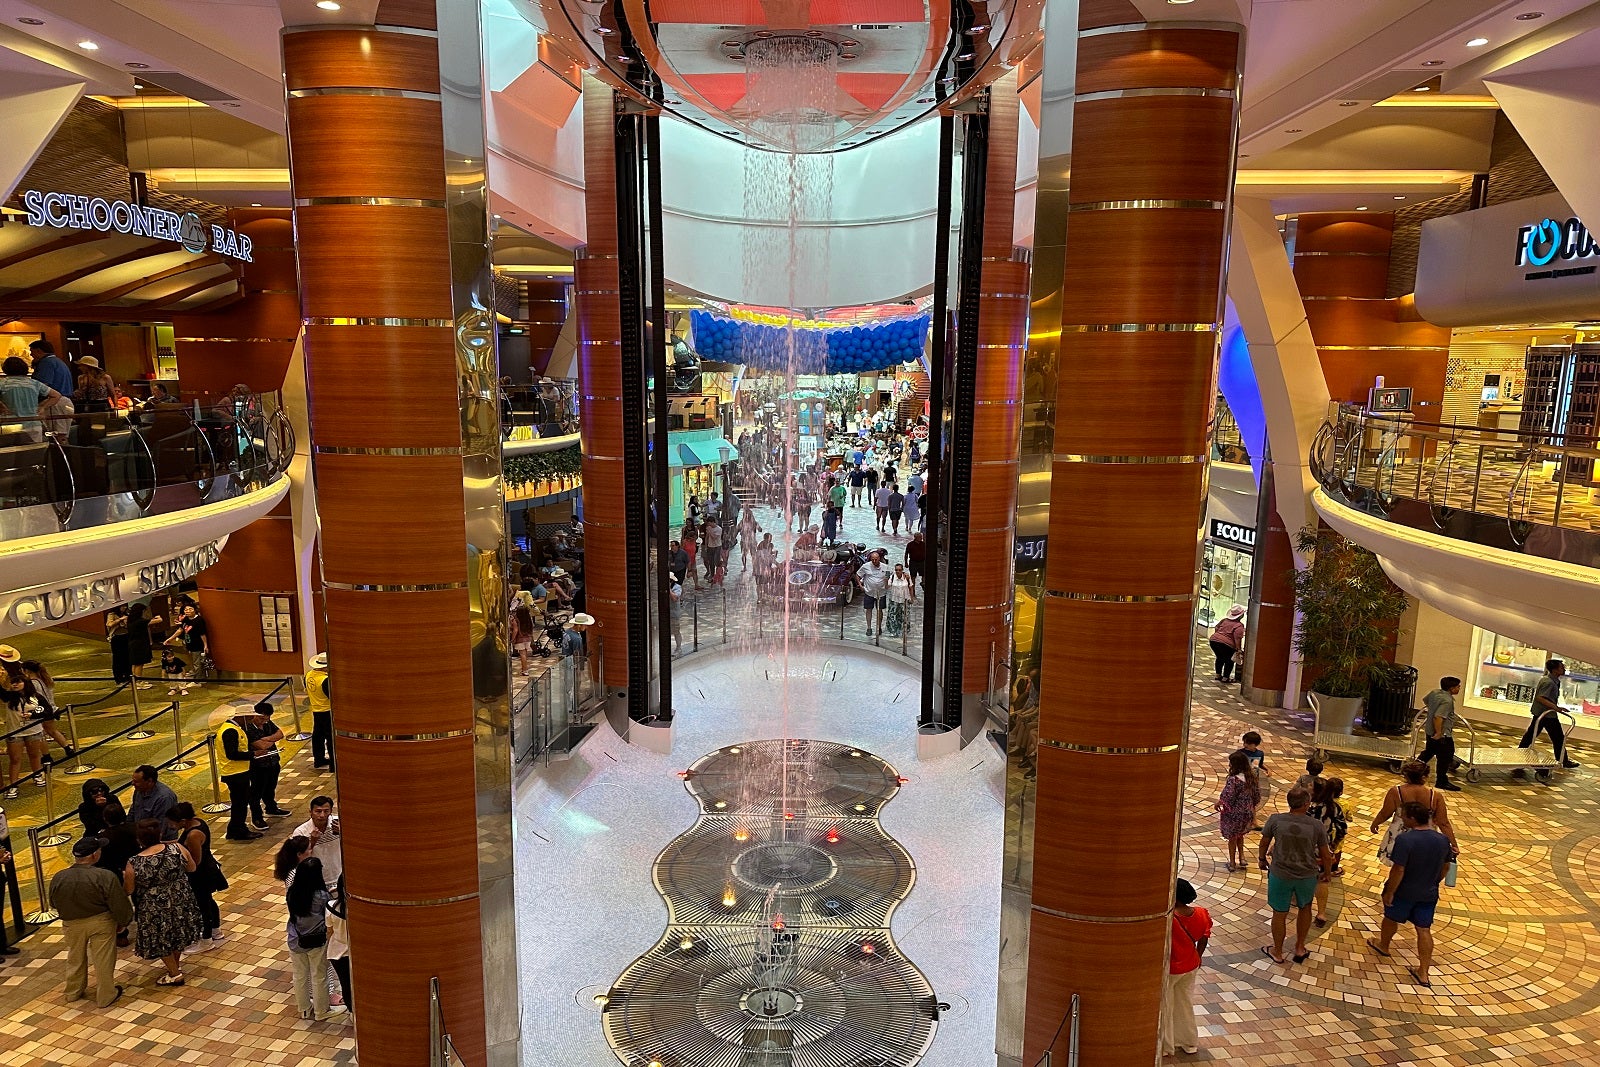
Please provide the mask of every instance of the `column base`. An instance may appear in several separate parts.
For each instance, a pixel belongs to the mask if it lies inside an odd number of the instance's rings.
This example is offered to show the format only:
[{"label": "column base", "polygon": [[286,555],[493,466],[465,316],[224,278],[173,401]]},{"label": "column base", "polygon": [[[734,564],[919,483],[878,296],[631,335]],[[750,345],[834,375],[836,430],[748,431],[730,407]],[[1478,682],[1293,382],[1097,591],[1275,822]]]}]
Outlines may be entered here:
[{"label": "column base", "polygon": [[630,722],[625,738],[630,743],[662,755],[671,755],[674,734],[672,722],[656,720],[649,722]]},{"label": "column base", "polygon": [[939,725],[926,725],[918,728],[917,743],[917,756],[919,760],[931,760],[957,753],[962,749],[962,731],[956,728]]},{"label": "column base", "polygon": [[1286,695],[1285,691],[1264,690],[1248,686],[1241,686],[1241,695],[1243,699],[1250,703],[1263,707],[1282,707]]}]

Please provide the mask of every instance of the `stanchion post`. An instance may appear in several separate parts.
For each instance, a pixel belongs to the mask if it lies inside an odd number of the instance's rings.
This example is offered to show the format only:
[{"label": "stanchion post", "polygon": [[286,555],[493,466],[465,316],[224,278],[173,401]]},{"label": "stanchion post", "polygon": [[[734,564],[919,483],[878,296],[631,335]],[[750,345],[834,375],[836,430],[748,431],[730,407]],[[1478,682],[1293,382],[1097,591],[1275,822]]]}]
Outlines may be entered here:
[{"label": "stanchion post", "polygon": [[24,918],[30,925],[45,925],[55,921],[58,917],[58,913],[51,909],[49,903],[47,886],[44,879],[39,833],[37,826],[27,830],[34,867],[39,910]]},{"label": "stanchion post", "polygon": [[287,740],[300,742],[307,740],[312,736],[303,730],[302,726],[300,704],[293,677],[285,678],[291,708],[294,727],[294,733],[288,736]]},{"label": "stanchion post", "polygon": [[80,743],[76,723],[75,708],[71,705],[67,705],[64,710],[68,725],[68,731],[76,761],[76,765],[63,772],[70,776],[84,775],[96,769],[96,764],[84,762],[80,755]]},{"label": "stanchion post", "polygon": [[222,802],[220,774],[215,752],[215,734],[211,734],[206,741],[206,747],[211,779],[213,795],[213,803],[203,806],[203,812],[215,814],[231,810],[231,804]]},{"label": "stanchion post", "polygon": [[174,742],[174,761],[168,765],[168,769],[176,771],[188,770],[196,766],[194,761],[183,758],[184,747],[183,743],[181,717],[181,704],[177,701],[173,701],[170,706],[172,714],[172,719]]},{"label": "stanchion post", "polygon": [[[46,764],[44,771],[45,783],[46,825],[54,821],[56,816],[53,791],[53,764]],[[71,834],[64,832],[58,832],[41,839],[40,843],[47,846],[56,846],[71,840]]]},{"label": "stanchion post", "polygon": [[[138,723],[141,717],[138,693],[139,680],[137,676],[128,684],[133,710],[133,723]],[[142,740],[153,736],[153,732],[139,727],[124,735],[129,740]]]},{"label": "stanchion post", "polygon": [[693,651],[698,651],[698,611],[699,599],[697,596],[692,603],[692,637]]}]

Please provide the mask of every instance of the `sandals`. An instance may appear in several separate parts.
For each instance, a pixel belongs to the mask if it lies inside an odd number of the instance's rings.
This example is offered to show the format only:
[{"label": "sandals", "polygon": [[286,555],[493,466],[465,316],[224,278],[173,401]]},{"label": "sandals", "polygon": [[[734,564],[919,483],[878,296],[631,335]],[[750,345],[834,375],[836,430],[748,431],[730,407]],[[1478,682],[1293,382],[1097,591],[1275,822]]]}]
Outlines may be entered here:
[{"label": "sandals", "polygon": [[1306,952],[1292,956],[1291,959],[1296,964],[1302,964],[1311,957],[1311,953],[1308,949]]},{"label": "sandals", "polygon": [[1381,956],[1386,957],[1391,957],[1392,953],[1384,950],[1379,946],[1378,942],[1371,938],[1367,938],[1366,943],[1372,950]]},{"label": "sandals", "polygon": [[185,983],[185,976],[181,973],[177,975],[164,974],[158,978],[156,984],[163,986],[183,986]]},{"label": "sandals", "polygon": [[1316,916],[1313,921],[1315,927],[1320,928],[1326,927],[1329,921],[1326,917],[1320,916]]},{"label": "sandals", "polygon": [[1431,988],[1431,982],[1422,979],[1419,974],[1418,970],[1414,967],[1408,967],[1408,972],[1412,977],[1416,985],[1426,988]]},{"label": "sandals", "polygon": [[1275,964],[1285,964],[1289,960],[1276,956],[1271,948],[1263,945],[1259,951]]}]

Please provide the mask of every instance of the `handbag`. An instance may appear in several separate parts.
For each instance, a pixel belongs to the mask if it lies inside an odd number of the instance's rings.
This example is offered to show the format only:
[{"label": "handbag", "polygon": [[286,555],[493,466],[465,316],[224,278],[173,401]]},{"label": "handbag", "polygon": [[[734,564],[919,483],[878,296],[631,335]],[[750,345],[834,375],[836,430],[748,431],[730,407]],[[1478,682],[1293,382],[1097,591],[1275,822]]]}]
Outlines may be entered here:
[{"label": "handbag", "polygon": [[322,947],[327,943],[327,928],[325,923],[314,930],[305,932],[297,932],[297,944],[300,950],[307,951]]}]

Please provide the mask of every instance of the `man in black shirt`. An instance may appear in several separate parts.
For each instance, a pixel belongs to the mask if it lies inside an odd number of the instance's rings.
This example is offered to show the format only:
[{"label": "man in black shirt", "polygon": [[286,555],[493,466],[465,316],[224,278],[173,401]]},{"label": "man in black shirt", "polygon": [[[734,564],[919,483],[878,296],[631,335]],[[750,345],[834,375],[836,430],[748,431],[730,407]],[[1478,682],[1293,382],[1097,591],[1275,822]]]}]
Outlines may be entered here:
[{"label": "man in black shirt", "polygon": [[231,808],[226,837],[230,840],[248,840],[261,837],[260,833],[252,832],[247,823],[247,815],[251,802],[251,787],[253,763],[250,739],[251,723],[255,717],[254,710],[240,710],[220,726],[215,733],[216,757],[222,782],[228,789]]}]

